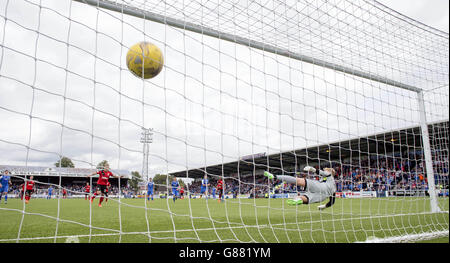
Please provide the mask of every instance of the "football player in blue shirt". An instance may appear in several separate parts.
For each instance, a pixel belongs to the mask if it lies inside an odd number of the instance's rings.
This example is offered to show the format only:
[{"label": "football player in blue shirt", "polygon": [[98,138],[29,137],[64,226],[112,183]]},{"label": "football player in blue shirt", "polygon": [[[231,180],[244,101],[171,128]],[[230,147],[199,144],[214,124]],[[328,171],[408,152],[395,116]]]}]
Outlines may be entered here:
[{"label": "football player in blue shirt", "polygon": [[209,185],[209,180],[207,178],[207,174],[206,176],[205,174],[204,179],[202,179],[200,195],[200,198],[202,198],[202,196],[206,191],[206,200],[208,197],[208,192],[209,188],[208,190],[210,183]]},{"label": "football player in blue shirt", "polygon": [[148,191],[147,192],[147,201],[151,200],[150,199],[150,195],[151,197],[152,202],[154,200],[153,198],[154,184],[151,177],[150,179],[149,177],[149,180],[147,184]]},{"label": "football player in blue shirt", "polygon": [[52,198],[53,188],[51,185],[48,189],[48,193],[47,200]]},{"label": "football player in blue shirt", "polygon": [[178,195],[178,190],[180,185],[179,184],[176,178],[177,177],[173,177],[173,180],[171,184],[173,197],[173,199],[174,203]]},{"label": "football player in blue shirt", "polygon": [[5,194],[5,202],[3,203],[7,204],[7,195],[9,187],[9,185],[11,182],[9,170],[5,170],[3,175],[0,176],[0,202],[1,202],[2,195]]},{"label": "football player in blue shirt", "polygon": [[212,189],[212,193],[213,199],[216,199],[216,189],[214,186]]}]

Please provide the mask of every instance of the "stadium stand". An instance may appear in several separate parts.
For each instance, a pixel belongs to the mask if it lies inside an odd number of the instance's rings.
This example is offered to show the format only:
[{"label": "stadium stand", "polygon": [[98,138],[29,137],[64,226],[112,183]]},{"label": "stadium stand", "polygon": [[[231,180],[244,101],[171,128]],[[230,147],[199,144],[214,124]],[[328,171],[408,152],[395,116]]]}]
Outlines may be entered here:
[{"label": "stadium stand", "polygon": [[[34,176],[34,180],[37,181],[35,195],[45,195],[50,185],[59,186],[67,190],[69,196],[73,195],[82,194],[85,184],[90,181],[86,176],[97,171],[96,169],[84,168],[44,167],[46,166],[30,166],[8,165],[0,165],[0,173],[6,170],[10,171],[12,175],[11,179],[12,185],[9,187],[13,197],[19,194],[19,187],[24,181],[24,176]],[[120,182],[121,184],[121,191],[126,193],[129,189],[128,186],[128,180],[131,179],[131,173],[126,170],[115,170],[115,172],[123,176]],[[119,189],[117,188],[118,183],[117,179],[113,178],[109,180],[113,183],[110,190],[112,195],[118,194]],[[94,184],[97,179],[93,179]],[[60,183],[60,177],[61,179],[61,184]]]},{"label": "stadium stand", "polygon": [[[254,194],[258,197],[265,197],[268,190],[268,184],[262,175],[265,169],[278,174],[305,176],[301,171],[306,164],[311,165],[317,168],[332,167],[337,171],[335,178],[338,192],[346,192],[373,191],[379,193],[379,196],[394,195],[426,195],[428,189],[427,180],[424,169],[424,159],[421,142],[419,127],[415,127],[406,129],[340,142],[274,155],[259,154],[242,158],[239,161],[173,173],[177,178],[183,177],[198,178],[189,187],[190,193],[200,193],[201,178],[206,174],[210,177],[211,185],[215,185],[216,180],[220,175],[223,168],[226,185],[227,193]],[[448,138],[447,133],[449,121],[429,125],[430,139],[432,147],[435,183],[439,194],[448,196],[449,188],[448,169]],[[274,192],[292,193],[302,191],[294,186],[280,186],[282,182],[276,182],[269,189]]]}]

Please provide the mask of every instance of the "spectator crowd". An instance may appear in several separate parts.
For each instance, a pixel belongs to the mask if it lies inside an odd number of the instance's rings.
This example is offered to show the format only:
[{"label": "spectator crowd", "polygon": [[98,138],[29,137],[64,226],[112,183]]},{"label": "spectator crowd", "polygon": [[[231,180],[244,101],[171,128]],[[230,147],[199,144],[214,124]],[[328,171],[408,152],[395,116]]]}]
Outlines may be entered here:
[{"label": "spectator crowd", "polygon": [[[423,156],[421,152],[411,152],[402,156],[389,156],[389,157],[377,155],[370,158],[363,158],[344,163],[334,162],[324,164],[320,167],[316,165],[316,169],[332,166],[336,171],[335,179],[338,192],[347,191],[390,191],[398,189],[409,190],[428,190],[428,181],[425,172]],[[263,196],[269,193],[290,193],[305,190],[296,187],[295,185],[288,185],[282,182],[278,181],[271,183],[262,175],[255,175],[250,174],[245,176],[224,176],[225,188],[225,194],[237,195],[242,194],[248,194],[251,196]],[[448,174],[448,155],[447,151],[437,152],[433,157],[434,177],[437,189],[448,189],[449,185]],[[84,194],[85,183],[66,183],[61,186],[67,190],[69,196],[79,194]],[[201,187],[201,180],[195,180],[191,183],[183,187],[188,194],[199,194]],[[139,194],[140,190],[135,191],[130,186],[123,186],[120,190],[121,194],[127,197],[131,197]],[[35,194],[46,194],[50,185],[45,183],[37,183]],[[16,195],[20,192],[20,185],[22,182],[16,180],[10,187],[10,191]],[[217,185],[218,175],[209,175],[210,191]],[[111,185],[110,194],[115,195],[119,194],[119,189],[117,185]],[[309,176],[303,173],[286,172],[284,174],[296,176]],[[58,193],[58,186],[53,185],[54,193]],[[16,172],[20,173],[20,166]]]}]

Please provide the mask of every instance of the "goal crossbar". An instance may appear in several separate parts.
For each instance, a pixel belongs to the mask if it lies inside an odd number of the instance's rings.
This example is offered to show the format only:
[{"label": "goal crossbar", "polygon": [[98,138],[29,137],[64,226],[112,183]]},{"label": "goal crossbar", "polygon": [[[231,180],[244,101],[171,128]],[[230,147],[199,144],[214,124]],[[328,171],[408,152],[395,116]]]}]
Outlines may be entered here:
[{"label": "goal crossbar", "polygon": [[239,44],[271,53],[319,66],[373,81],[415,92],[419,92],[423,89],[380,76],[364,72],[359,70],[334,63],[331,63],[323,60],[297,53],[271,45],[232,34],[226,33],[207,27],[193,23],[172,18],[148,11],[122,4],[115,3],[105,0],[76,0],[74,1],[125,14],[139,18],[167,25],[197,33],[217,38]]}]

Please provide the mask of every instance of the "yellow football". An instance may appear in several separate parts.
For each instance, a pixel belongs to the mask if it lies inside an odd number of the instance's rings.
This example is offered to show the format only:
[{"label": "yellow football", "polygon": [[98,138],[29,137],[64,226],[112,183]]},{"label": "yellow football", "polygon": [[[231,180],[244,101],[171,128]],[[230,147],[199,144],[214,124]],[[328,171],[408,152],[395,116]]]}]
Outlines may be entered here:
[{"label": "yellow football", "polygon": [[131,46],[127,53],[126,60],[127,66],[130,71],[136,76],[140,78],[149,79],[154,77],[158,75],[161,71],[163,67],[164,61],[163,55],[160,49],[155,45],[151,43],[147,42],[140,42],[132,46]]}]

